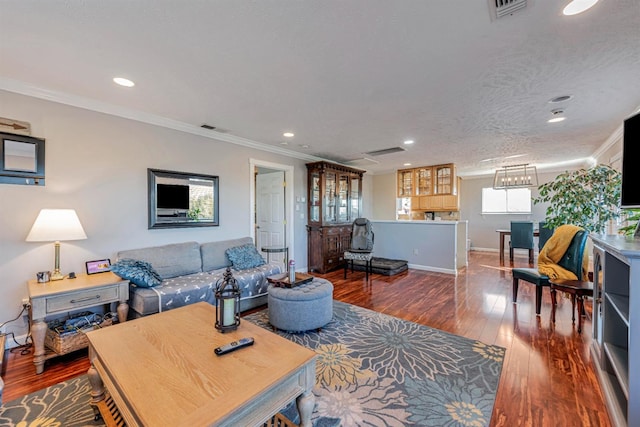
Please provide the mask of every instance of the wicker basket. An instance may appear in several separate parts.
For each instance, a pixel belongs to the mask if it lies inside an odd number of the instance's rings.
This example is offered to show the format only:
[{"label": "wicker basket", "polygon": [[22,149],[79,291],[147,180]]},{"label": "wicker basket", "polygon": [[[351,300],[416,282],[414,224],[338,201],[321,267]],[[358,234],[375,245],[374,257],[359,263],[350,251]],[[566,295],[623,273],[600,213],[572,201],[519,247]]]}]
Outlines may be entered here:
[{"label": "wicker basket", "polygon": [[298,424],[296,424],[291,421],[281,413],[278,413],[272,417],[265,423],[263,427],[298,427]]},{"label": "wicker basket", "polygon": [[[88,347],[88,340],[84,332],[80,331],[62,335],[62,336],[52,329],[47,329],[45,337],[45,346],[59,354],[65,354],[77,350]],[[113,321],[111,318],[107,318],[98,326],[94,327],[94,329],[105,327],[112,325]]]}]

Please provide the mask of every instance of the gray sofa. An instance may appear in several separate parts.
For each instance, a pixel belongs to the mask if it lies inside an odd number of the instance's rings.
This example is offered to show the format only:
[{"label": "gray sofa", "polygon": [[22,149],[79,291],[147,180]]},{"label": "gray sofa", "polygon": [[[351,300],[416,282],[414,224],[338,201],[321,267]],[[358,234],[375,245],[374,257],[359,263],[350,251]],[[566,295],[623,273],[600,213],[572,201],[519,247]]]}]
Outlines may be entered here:
[{"label": "gray sofa", "polygon": [[[207,243],[189,242],[121,251],[116,254],[118,260],[127,258],[149,262],[163,280],[159,286],[147,288],[130,285],[129,318],[136,318],[202,301],[215,305],[215,285],[222,277],[227,267],[232,265],[225,252],[229,248],[254,243],[251,237]],[[231,270],[241,290],[241,302],[240,307],[243,311],[265,304],[267,300],[267,277],[281,272],[280,264],[272,263],[244,270]]]}]

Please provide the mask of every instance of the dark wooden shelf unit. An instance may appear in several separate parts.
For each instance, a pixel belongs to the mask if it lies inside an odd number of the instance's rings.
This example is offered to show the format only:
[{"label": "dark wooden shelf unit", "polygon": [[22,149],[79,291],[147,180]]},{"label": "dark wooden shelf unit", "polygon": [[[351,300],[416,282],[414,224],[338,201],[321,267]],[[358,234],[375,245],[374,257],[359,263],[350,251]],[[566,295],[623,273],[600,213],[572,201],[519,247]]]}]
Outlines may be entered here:
[{"label": "dark wooden shelf unit", "polygon": [[362,179],[364,171],[340,165],[322,161],[307,164],[308,174],[308,223],[307,227],[308,235],[308,267],[311,272],[324,273],[343,266],[343,254],[350,244],[350,235],[352,222],[360,216],[362,203]]}]

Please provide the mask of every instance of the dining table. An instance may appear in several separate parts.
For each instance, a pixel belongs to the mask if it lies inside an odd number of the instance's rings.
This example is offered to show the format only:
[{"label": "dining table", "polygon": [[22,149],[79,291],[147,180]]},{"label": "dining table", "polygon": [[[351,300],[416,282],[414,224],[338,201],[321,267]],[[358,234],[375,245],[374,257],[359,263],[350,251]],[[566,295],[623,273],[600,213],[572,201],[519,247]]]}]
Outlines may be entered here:
[{"label": "dining table", "polygon": [[[511,233],[511,229],[498,229],[495,231],[499,233],[499,242],[500,260],[500,264],[503,265],[504,263],[504,254],[505,240],[505,236],[509,235],[510,237]],[[535,228],[533,233],[534,237],[538,237],[539,235],[539,230]]]}]

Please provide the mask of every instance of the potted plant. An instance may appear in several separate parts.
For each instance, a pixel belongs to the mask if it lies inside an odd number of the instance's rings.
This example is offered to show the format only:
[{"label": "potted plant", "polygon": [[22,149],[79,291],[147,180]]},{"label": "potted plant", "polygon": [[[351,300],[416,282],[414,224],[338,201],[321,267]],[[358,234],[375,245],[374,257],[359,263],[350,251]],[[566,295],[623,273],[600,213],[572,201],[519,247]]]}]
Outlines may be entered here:
[{"label": "potted plant", "polygon": [[636,232],[640,218],[640,209],[624,209],[622,214],[623,218],[627,225],[623,226],[618,229],[618,233],[623,234],[629,236],[633,236]]},{"label": "potted plant", "polygon": [[564,224],[571,224],[579,226],[591,232],[603,233],[608,221],[620,217],[619,205],[621,190],[621,173],[606,165],[599,165],[586,169],[581,169],[560,174],[554,180],[538,186],[539,196],[533,199],[534,204],[549,202],[546,212],[546,223],[549,228],[555,228]]}]

